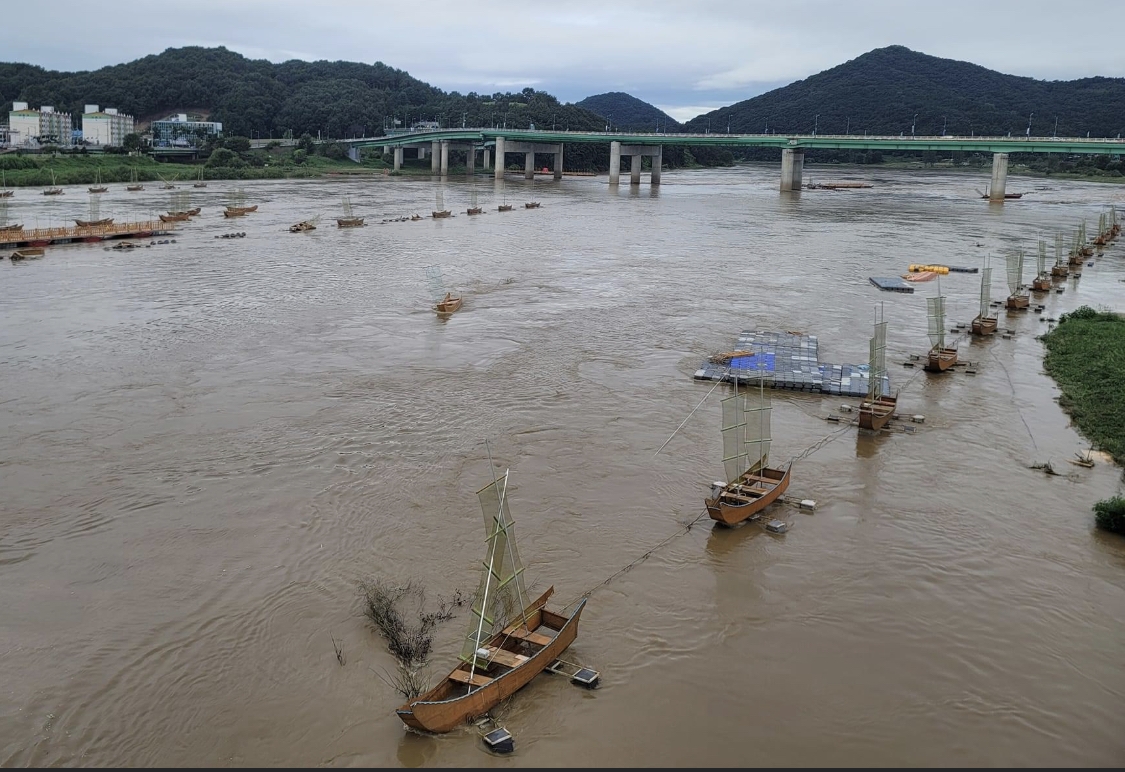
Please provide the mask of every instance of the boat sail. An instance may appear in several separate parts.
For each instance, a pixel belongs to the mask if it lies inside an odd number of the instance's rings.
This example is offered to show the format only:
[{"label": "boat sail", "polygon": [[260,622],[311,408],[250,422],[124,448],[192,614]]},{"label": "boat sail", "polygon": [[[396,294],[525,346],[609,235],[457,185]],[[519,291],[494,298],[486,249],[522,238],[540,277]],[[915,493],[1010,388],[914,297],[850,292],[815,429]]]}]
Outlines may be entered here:
[{"label": "boat sail", "polygon": [[6,171],[0,169],[0,198],[8,198],[14,196],[14,191],[7,188],[6,183]]},{"label": "boat sail", "polygon": [[130,192],[135,192],[144,190],[144,186],[138,182],[137,168],[134,166],[131,171],[131,183],[125,189]]},{"label": "boat sail", "polygon": [[1021,292],[1023,285],[1022,279],[1024,262],[1023,250],[1018,250],[1013,253],[1009,253],[1007,257],[1007,281],[1010,294],[1006,301],[1006,308],[1016,310],[1026,310],[1029,306],[1029,294]]},{"label": "boat sail", "polygon": [[466,214],[471,215],[478,215],[483,212],[483,208],[477,205],[477,193],[475,187],[471,192],[471,202],[470,206],[467,210]]},{"label": "boat sail", "polygon": [[[792,463],[783,468],[769,467],[769,451],[772,440],[770,430],[772,408],[770,399],[764,388],[764,373],[758,371],[758,391],[738,391],[740,376],[734,375],[735,393],[722,400],[722,431],[725,482],[712,482],[710,497],[704,499],[709,517],[722,525],[733,526],[748,520],[757,520],[768,506],[779,499],[789,486]],[[732,368],[745,359],[732,359]]]},{"label": "boat sail", "polygon": [[938,296],[927,299],[928,313],[928,333],[931,345],[924,369],[929,372],[942,372],[954,366],[957,362],[957,349],[945,346],[945,297],[940,294],[940,279],[939,277]]},{"label": "boat sail", "polygon": [[355,216],[352,209],[351,201],[349,196],[344,196],[342,202],[345,216],[337,219],[337,224],[339,228],[354,227],[359,227],[364,225],[365,218]]},{"label": "boat sail", "polygon": [[552,665],[577,637],[580,616],[586,604],[586,597],[580,598],[569,614],[552,612],[544,606],[555,590],[551,587],[537,599],[529,599],[524,580],[524,568],[519,556],[508,501],[509,470],[477,493],[486,526],[487,542],[479,589],[474,597],[470,622],[459,657],[461,662],[439,685],[398,708],[396,713],[408,727],[435,733],[449,732],[470,719],[483,715]]},{"label": "boat sail", "polygon": [[436,209],[432,211],[432,217],[435,219],[446,218],[451,217],[452,214],[450,210],[444,209],[442,190],[440,188],[436,193]]},{"label": "boat sail", "polygon": [[1051,284],[1050,275],[1047,269],[1047,246],[1045,240],[1039,238],[1038,243],[1037,268],[1036,276],[1032,284],[1032,290],[1036,292],[1046,292],[1051,290]]},{"label": "boat sail", "polygon": [[887,375],[885,356],[887,323],[883,318],[883,309],[881,304],[876,310],[873,336],[869,341],[869,387],[867,399],[860,405],[858,422],[861,429],[877,431],[883,428],[893,415],[897,406],[897,395],[891,396],[883,393],[884,383]]},{"label": "boat sail", "polygon": [[446,317],[460,309],[463,303],[463,295],[453,296],[451,292],[445,290],[440,266],[432,265],[424,269],[430,285],[430,291],[434,301],[434,310],[441,317]]},{"label": "boat sail", "polygon": [[989,316],[992,269],[990,265],[990,256],[987,256],[981,274],[980,303],[978,315],[973,320],[971,326],[971,334],[979,336],[987,336],[992,335],[996,332],[998,321],[996,316]]},{"label": "boat sail", "polygon": [[1061,233],[1056,233],[1055,238],[1055,264],[1051,269],[1051,276],[1055,278],[1066,278],[1069,273],[1069,267],[1066,260],[1064,260],[1063,241],[1063,237]]}]

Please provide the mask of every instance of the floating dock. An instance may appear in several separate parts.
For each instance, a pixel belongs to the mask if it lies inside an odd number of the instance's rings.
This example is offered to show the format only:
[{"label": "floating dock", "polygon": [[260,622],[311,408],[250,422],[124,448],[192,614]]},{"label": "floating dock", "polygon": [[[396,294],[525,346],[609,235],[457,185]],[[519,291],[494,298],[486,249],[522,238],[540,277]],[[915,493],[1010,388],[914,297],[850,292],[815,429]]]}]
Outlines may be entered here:
[{"label": "floating dock", "polygon": [[81,242],[96,242],[113,239],[148,238],[167,235],[173,231],[171,225],[158,220],[111,224],[91,227],[73,227],[8,230],[0,231],[0,248],[42,247]]},{"label": "floating dock", "polygon": [[[865,397],[869,389],[869,368],[867,364],[822,364],[818,361],[818,337],[794,333],[746,330],[742,332],[733,350],[750,350],[753,354],[732,359],[728,365],[704,362],[694,375],[695,380],[726,381],[754,382],[764,376],[766,385],[772,388],[855,397]],[[890,393],[889,377],[884,376],[883,393]]]},{"label": "floating dock", "polygon": [[952,273],[966,273],[975,274],[979,272],[979,267],[952,266],[948,266],[949,271]]},{"label": "floating dock", "polygon": [[869,281],[880,290],[907,293],[914,293],[915,289],[914,287],[898,277],[869,277]]}]

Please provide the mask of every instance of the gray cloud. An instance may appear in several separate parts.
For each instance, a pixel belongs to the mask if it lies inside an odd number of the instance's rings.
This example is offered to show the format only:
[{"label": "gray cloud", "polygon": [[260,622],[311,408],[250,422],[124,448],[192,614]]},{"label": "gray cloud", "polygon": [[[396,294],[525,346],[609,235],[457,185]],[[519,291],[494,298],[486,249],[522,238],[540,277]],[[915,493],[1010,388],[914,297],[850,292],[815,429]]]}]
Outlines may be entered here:
[{"label": "gray cloud", "polygon": [[23,61],[57,70],[94,69],[185,45],[224,46],[254,58],[382,61],[443,89],[487,93],[533,86],[571,102],[604,91],[622,90],[658,105],[679,119],[738,101],[836,65],[877,47],[898,44],[932,55],[969,61],[1008,73],[1048,79],[1125,75],[1125,54],[1108,39],[1105,45],[1069,45],[1058,31],[1120,21],[1125,13],[1118,0],[1089,0],[1081,4],[952,0],[928,4],[871,0],[859,2],[698,0],[692,3],[663,0],[576,0],[512,3],[429,0],[424,3],[323,0],[314,4],[284,0],[196,0],[173,13],[169,7],[135,0],[112,0],[94,9],[87,1],[54,0],[46,20],[42,8],[26,3],[5,5],[5,28],[25,32],[7,35],[2,55],[6,61]]}]

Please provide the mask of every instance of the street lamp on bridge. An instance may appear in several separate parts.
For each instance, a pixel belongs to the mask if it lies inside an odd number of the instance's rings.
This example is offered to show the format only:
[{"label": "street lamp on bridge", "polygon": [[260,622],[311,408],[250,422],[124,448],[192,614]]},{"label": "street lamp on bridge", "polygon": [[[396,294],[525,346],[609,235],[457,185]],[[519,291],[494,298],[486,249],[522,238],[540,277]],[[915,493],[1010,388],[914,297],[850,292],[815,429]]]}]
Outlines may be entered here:
[{"label": "street lamp on bridge", "polygon": [[1032,120],[1034,113],[1030,112],[1028,124],[1025,135],[1029,140],[1030,136],[1030,131],[1032,123]]},{"label": "street lamp on bridge", "polygon": [[816,115],[814,119],[814,125],[813,136],[817,136],[819,114],[816,114]]},{"label": "street lamp on bridge", "polygon": [[1057,130],[1058,116],[1055,117],[1054,127],[1052,135],[1053,139],[1057,134]]},{"label": "street lamp on bridge", "polygon": [[946,136],[947,118],[946,116],[943,116],[943,124],[942,137]]},{"label": "street lamp on bridge", "polygon": [[850,115],[847,119],[846,130],[846,135],[850,135]]},{"label": "street lamp on bridge", "polygon": [[915,132],[917,113],[915,113],[913,118],[912,121],[912,140],[915,136]]}]

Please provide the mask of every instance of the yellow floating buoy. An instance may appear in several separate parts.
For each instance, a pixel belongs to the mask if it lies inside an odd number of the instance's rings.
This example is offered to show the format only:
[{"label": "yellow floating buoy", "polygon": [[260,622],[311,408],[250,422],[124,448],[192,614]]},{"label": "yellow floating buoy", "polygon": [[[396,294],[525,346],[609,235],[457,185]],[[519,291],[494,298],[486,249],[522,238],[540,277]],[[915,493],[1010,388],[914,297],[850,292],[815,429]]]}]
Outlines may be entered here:
[{"label": "yellow floating buoy", "polygon": [[915,273],[924,272],[931,272],[943,275],[949,274],[949,267],[940,265],[925,265],[913,264],[908,267],[909,272]]}]

